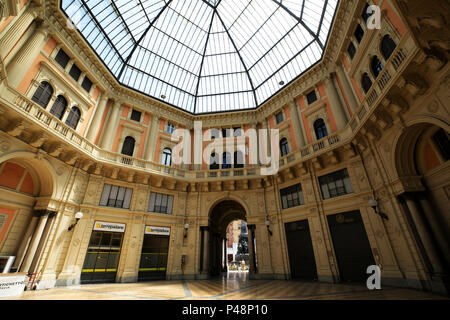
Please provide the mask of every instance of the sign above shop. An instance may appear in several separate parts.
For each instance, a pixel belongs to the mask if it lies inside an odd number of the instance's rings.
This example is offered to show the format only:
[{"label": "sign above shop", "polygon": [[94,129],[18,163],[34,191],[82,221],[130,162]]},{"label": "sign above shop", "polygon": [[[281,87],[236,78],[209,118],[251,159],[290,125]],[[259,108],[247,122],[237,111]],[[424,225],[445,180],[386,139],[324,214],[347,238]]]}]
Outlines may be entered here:
[{"label": "sign above shop", "polygon": [[145,234],[160,235],[165,235],[169,236],[170,234],[170,228],[168,227],[149,226],[146,226],[145,229]]},{"label": "sign above shop", "polygon": [[125,230],[126,225],[125,224],[117,223],[104,222],[100,221],[96,221],[94,225],[94,226],[93,230],[98,231],[104,231],[119,232],[123,233]]}]

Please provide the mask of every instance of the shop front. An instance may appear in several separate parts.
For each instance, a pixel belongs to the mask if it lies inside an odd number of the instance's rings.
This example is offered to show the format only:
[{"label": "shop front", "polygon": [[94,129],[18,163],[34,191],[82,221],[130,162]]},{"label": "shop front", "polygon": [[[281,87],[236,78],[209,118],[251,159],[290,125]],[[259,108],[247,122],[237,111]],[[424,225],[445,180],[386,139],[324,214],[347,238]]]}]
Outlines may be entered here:
[{"label": "shop front", "polygon": [[97,221],[95,221],[84,263],[81,274],[81,283],[108,283],[115,282],[121,250],[122,243],[126,225],[125,224]]},{"label": "shop front", "polygon": [[140,262],[138,276],[138,281],[158,280],[162,280],[166,279],[166,273],[169,247],[170,227],[146,226],[145,231]]}]

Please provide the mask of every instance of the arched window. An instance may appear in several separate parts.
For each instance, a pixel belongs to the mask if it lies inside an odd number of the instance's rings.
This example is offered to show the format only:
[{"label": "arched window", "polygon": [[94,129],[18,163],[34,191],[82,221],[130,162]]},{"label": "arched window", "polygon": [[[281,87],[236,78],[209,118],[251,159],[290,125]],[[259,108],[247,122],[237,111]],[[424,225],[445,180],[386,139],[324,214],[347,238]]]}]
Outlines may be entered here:
[{"label": "arched window", "polygon": [[365,93],[367,93],[370,89],[372,85],[372,81],[367,73],[363,73],[365,74],[362,77],[362,86]]},{"label": "arched window", "polygon": [[218,170],[219,168],[219,155],[215,153],[212,153],[210,157],[210,170]]},{"label": "arched window", "polygon": [[127,136],[124,141],[121,153],[124,155],[131,156],[133,156],[135,145],[135,140],[133,137]]},{"label": "arched window", "polygon": [[244,166],[244,159],[243,155],[241,151],[237,151],[235,152],[234,153],[234,167],[237,168],[243,168]]},{"label": "arched window", "polygon": [[372,58],[371,65],[371,70],[373,75],[375,79],[378,78],[379,75],[383,68],[383,66],[381,62],[376,55]]},{"label": "arched window", "polygon": [[61,120],[67,107],[67,101],[63,96],[59,95],[56,99],[50,111],[50,113],[54,115],[60,120]]},{"label": "arched window", "polygon": [[284,139],[281,139],[280,144],[281,157],[285,156],[285,155],[289,154],[289,149],[288,142],[286,138],[282,138]]},{"label": "arched window", "polygon": [[76,107],[72,107],[70,112],[67,118],[66,123],[69,126],[74,129],[76,129],[77,126],[81,116],[81,114],[80,110]]},{"label": "arched window", "polygon": [[44,81],[40,83],[40,84],[33,96],[32,99],[34,101],[44,108],[46,108],[53,94],[53,88],[48,82]]},{"label": "arched window", "polygon": [[358,24],[356,29],[354,33],[354,35],[356,39],[359,42],[357,43],[361,43],[362,40],[364,36],[364,31],[362,27]]},{"label": "arched window", "polygon": [[231,154],[227,152],[226,152],[224,153],[223,154],[223,159],[222,168],[225,169],[230,169],[231,167]]},{"label": "arched window", "polygon": [[389,35],[385,35],[382,40],[381,45],[381,52],[385,60],[388,60],[394,51],[396,47],[396,43],[394,41]]},{"label": "arched window", "polygon": [[172,162],[171,163],[172,153],[171,149],[167,148],[166,147],[163,151],[162,164],[167,166],[171,166]]},{"label": "arched window", "polygon": [[327,136],[328,136],[326,125],[323,119],[319,119],[314,122],[314,128],[317,140],[319,140]]}]

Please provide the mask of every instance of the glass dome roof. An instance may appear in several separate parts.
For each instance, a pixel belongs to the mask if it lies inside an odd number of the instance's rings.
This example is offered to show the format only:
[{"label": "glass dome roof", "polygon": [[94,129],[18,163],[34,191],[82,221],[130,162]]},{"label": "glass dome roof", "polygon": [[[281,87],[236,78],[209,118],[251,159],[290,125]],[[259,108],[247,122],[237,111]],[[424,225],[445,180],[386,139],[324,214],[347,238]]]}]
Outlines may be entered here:
[{"label": "glass dome roof", "polygon": [[320,60],[322,57],[339,0],[293,0],[289,1],[263,0],[70,0],[62,0],[61,5],[64,12],[119,82],[124,85],[192,113],[207,113],[249,109],[256,108]]}]

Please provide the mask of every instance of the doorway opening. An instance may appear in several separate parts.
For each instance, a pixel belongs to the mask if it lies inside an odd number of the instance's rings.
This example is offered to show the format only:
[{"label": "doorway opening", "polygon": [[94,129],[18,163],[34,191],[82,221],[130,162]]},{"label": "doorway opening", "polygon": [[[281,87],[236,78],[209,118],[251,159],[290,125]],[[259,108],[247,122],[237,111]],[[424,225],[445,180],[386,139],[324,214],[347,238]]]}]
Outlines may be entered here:
[{"label": "doorway opening", "polygon": [[[223,277],[229,275],[228,271],[246,271],[241,273],[233,272],[233,278],[238,279],[247,278],[247,273],[256,272],[255,249],[255,240],[252,232],[247,231],[252,226],[247,226],[246,219],[246,212],[242,205],[235,201],[231,200],[224,200],[213,207],[210,214],[207,239],[206,243],[208,244],[204,249],[203,257],[200,259],[206,258],[203,266],[207,267],[203,270],[211,277],[221,276]],[[246,277],[241,277],[244,273]]]},{"label": "doorway opening", "polygon": [[248,230],[246,221],[242,220],[234,220],[227,225],[226,238],[224,241],[225,251],[224,249],[225,254],[222,261],[222,266],[227,272],[229,278],[242,277],[244,274],[249,272],[250,263],[250,259],[248,239]]}]

